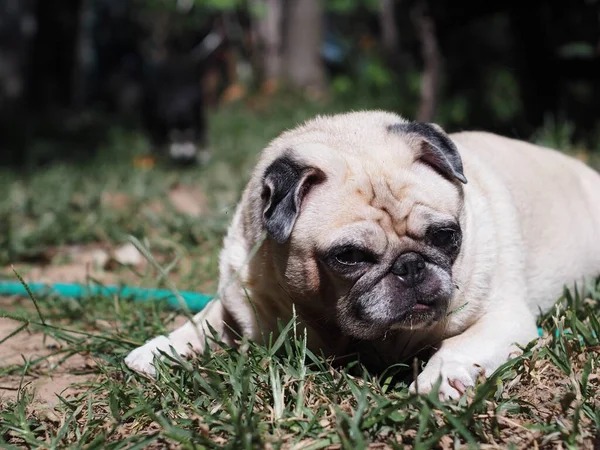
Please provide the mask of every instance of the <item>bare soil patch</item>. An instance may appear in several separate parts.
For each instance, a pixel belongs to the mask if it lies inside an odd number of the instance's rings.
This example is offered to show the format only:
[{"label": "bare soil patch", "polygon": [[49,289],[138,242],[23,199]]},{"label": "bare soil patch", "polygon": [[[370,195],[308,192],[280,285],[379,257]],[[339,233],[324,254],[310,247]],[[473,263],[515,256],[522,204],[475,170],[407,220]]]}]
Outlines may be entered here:
[{"label": "bare soil patch", "polygon": [[[62,343],[42,333],[26,328],[0,344],[0,367],[4,367],[22,364],[25,360],[36,363],[30,372],[25,375],[17,373],[2,377],[0,381],[0,404],[8,400],[16,400],[20,386],[29,389],[34,395],[37,403],[50,407],[55,406],[59,401],[57,394],[67,398],[87,389],[80,384],[94,380],[97,376],[89,373],[96,363],[92,360],[83,355],[76,354],[66,358],[62,351]],[[10,319],[0,318],[0,340],[4,339],[21,326],[21,322]],[[3,306],[8,302],[5,297],[0,302]]]}]

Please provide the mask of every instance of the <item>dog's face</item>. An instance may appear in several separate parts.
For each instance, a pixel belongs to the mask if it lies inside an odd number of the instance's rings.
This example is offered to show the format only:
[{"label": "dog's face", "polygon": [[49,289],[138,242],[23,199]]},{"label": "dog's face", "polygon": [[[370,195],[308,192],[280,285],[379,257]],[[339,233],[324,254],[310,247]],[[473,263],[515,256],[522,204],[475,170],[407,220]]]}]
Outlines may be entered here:
[{"label": "dog's face", "polygon": [[304,304],[312,310],[332,311],[343,333],[365,339],[378,338],[391,329],[415,329],[427,327],[444,318],[455,289],[451,270],[461,248],[462,182],[466,182],[457,149],[442,130],[429,124],[409,123],[394,115],[382,113],[354,113],[349,115],[320,119],[283,136],[274,143],[276,158],[270,162],[262,177],[261,205],[264,225],[268,232],[282,282],[298,304]]}]

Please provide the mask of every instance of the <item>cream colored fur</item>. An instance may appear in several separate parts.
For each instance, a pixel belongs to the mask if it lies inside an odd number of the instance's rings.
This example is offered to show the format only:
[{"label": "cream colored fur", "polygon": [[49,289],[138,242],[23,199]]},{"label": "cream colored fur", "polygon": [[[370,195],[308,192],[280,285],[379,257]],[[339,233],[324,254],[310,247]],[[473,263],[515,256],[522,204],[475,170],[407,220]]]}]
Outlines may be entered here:
[{"label": "cream colored fur", "polygon": [[[449,308],[464,308],[429,328],[391,332],[387,339],[375,342],[393,363],[428,345],[438,349],[410,389],[428,392],[441,375],[440,395],[452,398],[459,396],[467,386],[473,385],[481,370],[490,375],[516,348],[514,344],[526,344],[537,336],[534,316],[539,308],[548,309],[561,294],[564,286],[600,273],[600,176],[579,161],[545,148],[483,132],[467,132],[449,135],[459,149],[468,181],[460,195],[426,165],[417,164],[409,141],[404,137],[384,132],[385,126],[407,121],[394,114],[376,111],[317,118],[279,136],[265,149],[247,186],[226,237],[220,259],[219,298],[194,318],[194,324],[210,323],[227,343],[235,343],[229,328],[232,324],[243,334],[256,341],[276,330],[278,317],[284,322],[291,318],[294,305],[300,313],[300,319],[309,331],[309,346],[331,353],[337,352],[345,337],[331,333],[321,319],[329,317],[332,299],[319,297],[324,280],[319,279],[314,253],[319,246],[326,246],[339,229],[347,233],[357,211],[383,225],[365,224],[373,246],[400,243],[407,228],[421,226],[430,207],[440,214],[459,215],[463,234],[462,250],[453,267],[453,279],[458,288]],[[279,248],[266,240],[262,222],[262,178],[268,165],[290,148],[303,162],[324,169],[328,181],[311,192],[293,229],[284,264]],[[159,350],[167,352],[171,349],[182,355],[204,350],[204,327],[189,323],[165,336],[157,337],[129,354],[125,363],[138,371],[154,373],[153,359]],[[366,207],[355,189],[371,184],[376,201],[374,207]],[[380,216],[379,206],[389,212],[389,217]]]}]

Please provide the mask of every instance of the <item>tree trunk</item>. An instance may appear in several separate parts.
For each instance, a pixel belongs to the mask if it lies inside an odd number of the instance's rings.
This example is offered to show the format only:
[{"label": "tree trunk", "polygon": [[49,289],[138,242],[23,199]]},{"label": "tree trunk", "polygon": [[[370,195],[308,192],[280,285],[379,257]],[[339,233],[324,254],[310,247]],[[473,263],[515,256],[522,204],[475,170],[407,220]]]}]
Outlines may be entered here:
[{"label": "tree trunk", "polygon": [[555,50],[552,46],[551,28],[546,21],[546,17],[551,16],[552,10],[549,5],[543,5],[534,9],[516,7],[510,10],[511,28],[515,51],[516,61],[515,66],[520,85],[520,93],[524,107],[528,128],[526,132],[532,132],[544,124],[545,114],[557,112],[559,102],[560,82],[558,78],[557,63]]},{"label": "tree trunk", "polygon": [[421,1],[417,6],[413,14],[413,19],[418,36],[421,43],[421,49],[424,66],[421,82],[421,98],[419,108],[417,114],[417,120],[429,122],[434,120],[437,106],[439,84],[441,65],[441,56],[436,35],[435,23],[428,11],[425,1]]},{"label": "tree trunk", "polygon": [[399,47],[399,36],[395,13],[395,8],[396,0],[380,0],[379,16],[379,20],[381,32],[381,41],[385,56],[389,65],[395,70],[399,70],[401,58]]},{"label": "tree trunk", "polygon": [[283,0],[251,0],[251,5],[257,11],[252,19],[252,27],[253,39],[258,56],[258,63],[262,77],[263,82],[276,82],[281,78],[282,60],[282,32],[283,6]]},{"label": "tree trunk", "polygon": [[23,106],[23,100],[26,90],[26,85],[30,47],[36,28],[36,21],[33,13],[34,3],[30,0],[2,0],[0,4],[0,17],[5,20],[0,20],[0,112],[14,113],[15,109]]},{"label": "tree trunk", "polygon": [[94,54],[93,41],[93,23],[94,17],[93,4],[92,0],[82,0],[78,20],[76,43],[75,58],[72,77],[72,100],[75,107],[79,108],[83,108],[88,99],[89,89],[87,84],[88,78],[92,70]]},{"label": "tree trunk", "polygon": [[324,19],[321,0],[289,0],[287,13],[288,21],[285,25],[285,38],[284,42],[285,48],[284,58],[286,79],[292,87],[303,89],[311,89],[321,93],[325,88],[325,73],[320,54],[320,49],[322,44]]},{"label": "tree trunk", "polygon": [[0,0],[0,164],[7,163],[21,163],[24,159],[27,146],[29,123],[26,111],[27,82],[31,64],[30,52],[36,29],[36,21],[34,13],[35,5],[34,0]]},{"label": "tree trunk", "polygon": [[76,48],[81,0],[64,0],[60,2],[49,2],[42,0],[38,0],[36,13],[37,21],[37,29],[33,43],[31,75],[28,88],[28,94],[32,108],[49,111],[56,107],[65,108],[72,106],[72,91],[73,71],[76,55]]}]

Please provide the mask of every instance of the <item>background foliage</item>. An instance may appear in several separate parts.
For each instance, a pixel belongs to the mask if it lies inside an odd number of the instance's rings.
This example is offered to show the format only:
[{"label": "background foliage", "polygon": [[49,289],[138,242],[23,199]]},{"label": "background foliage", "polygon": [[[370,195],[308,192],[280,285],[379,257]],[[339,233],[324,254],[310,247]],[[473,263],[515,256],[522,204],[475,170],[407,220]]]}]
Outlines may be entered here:
[{"label": "background foliage", "polygon": [[[419,30],[423,15],[434,25],[430,34],[437,49],[434,113],[429,117],[452,130],[481,128],[527,139],[540,128],[554,122],[570,123],[574,139],[591,148],[597,147],[600,106],[600,3],[596,0],[576,0],[569,2],[529,1],[524,9],[522,2],[511,0],[478,3],[422,0],[306,0],[318,4],[313,28],[305,32],[322,35],[321,46],[308,51],[318,53],[304,63],[325,76],[318,86],[324,97],[342,107],[355,108],[372,99],[371,103],[415,118],[424,94],[423,75],[428,73],[428,61],[423,49],[424,37]],[[274,4],[282,8],[281,28],[275,36],[282,64],[280,84],[300,93],[297,98],[313,99],[315,94],[284,71],[293,62],[305,40],[286,31],[295,19],[288,15],[296,0],[71,0],[52,6],[40,0],[5,0],[0,8],[0,110],[0,146],[4,162],[37,162],[67,155],[86,158],[103,142],[109,128],[117,124],[134,130],[138,125],[139,91],[146,73],[152,69],[152,52],[168,41],[170,50],[190,51],[213,31],[222,37],[222,45],[202,61],[203,74],[210,77],[215,100],[207,100],[207,108],[214,111],[232,98],[246,108],[250,99],[262,93],[267,77],[259,25],[271,19]],[[230,95],[232,86],[243,89],[243,95]],[[272,96],[263,101],[268,109]]]}]

